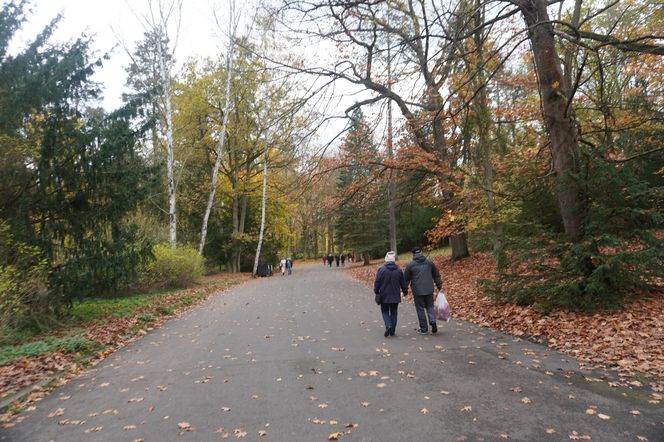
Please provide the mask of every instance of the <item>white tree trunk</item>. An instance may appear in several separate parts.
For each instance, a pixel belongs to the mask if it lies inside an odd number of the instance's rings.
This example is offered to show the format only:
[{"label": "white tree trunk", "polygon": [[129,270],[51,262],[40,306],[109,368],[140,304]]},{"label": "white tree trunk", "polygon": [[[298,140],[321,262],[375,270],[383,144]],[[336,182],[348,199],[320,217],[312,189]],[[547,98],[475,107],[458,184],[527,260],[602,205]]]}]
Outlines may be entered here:
[{"label": "white tree trunk", "polygon": [[161,37],[165,34],[165,24],[161,23],[158,41],[158,55],[165,105],[165,117],[167,144],[167,174],[169,205],[169,242],[171,247],[175,247],[177,243],[176,234],[177,219],[176,216],[176,190],[174,174],[174,149],[173,126],[173,117],[171,101],[171,83],[170,66],[167,66]]},{"label": "white tree trunk", "polygon": [[211,182],[211,188],[206,209],[203,220],[201,234],[201,238],[198,253],[202,256],[206,240],[208,223],[216,192],[218,174],[222,159],[222,154],[225,141],[226,131],[230,109],[230,92],[233,64],[232,60],[233,36],[231,34],[228,48],[227,57],[227,77],[225,91],[225,99],[224,114],[218,146],[217,156],[213,170]]},{"label": "white tree trunk", "polygon": [[264,233],[266,213],[266,200],[267,178],[267,152],[266,150],[264,162],[263,181],[262,208],[261,209],[261,223],[258,243],[256,252],[254,265],[252,275],[256,276],[262,245]]}]

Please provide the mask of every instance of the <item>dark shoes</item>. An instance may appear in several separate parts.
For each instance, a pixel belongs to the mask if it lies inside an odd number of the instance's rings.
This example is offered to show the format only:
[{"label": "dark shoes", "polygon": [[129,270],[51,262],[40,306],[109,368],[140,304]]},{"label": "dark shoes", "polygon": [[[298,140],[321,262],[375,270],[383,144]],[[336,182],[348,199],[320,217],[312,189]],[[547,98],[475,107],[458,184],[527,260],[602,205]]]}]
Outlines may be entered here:
[{"label": "dark shoes", "polygon": [[416,329],[416,332],[421,335],[428,335],[428,331],[420,329]]},{"label": "dark shoes", "polygon": [[384,337],[388,337],[390,334],[391,329],[389,328],[387,328],[384,333]]},{"label": "dark shoes", "polygon": [[437,333],[437,324],[435,322],[431,322],[430,324],[431,326],[431,330],[433,334]]},{"label": "dark shoes", "polygon": [[395,336],[395,327],[391,327],[389,331],[389,335],[393,337]]}]

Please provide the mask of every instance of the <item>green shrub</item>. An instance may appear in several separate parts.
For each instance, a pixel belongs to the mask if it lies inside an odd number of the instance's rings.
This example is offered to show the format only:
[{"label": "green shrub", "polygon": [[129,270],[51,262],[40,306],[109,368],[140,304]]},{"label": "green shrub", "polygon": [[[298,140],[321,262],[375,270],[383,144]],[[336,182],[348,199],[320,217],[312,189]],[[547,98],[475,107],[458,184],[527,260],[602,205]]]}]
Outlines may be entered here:
[{"label": "green shrub", "polygon": [[149,289],[181,288],[189,286],[202,276],[204,271],[204,260],[192,246],[179,246],[174,248],[161,244],[153,247],[153,253],[154,259],[147,264],[142,273],[142,280],[144,285]]},{"label": "green shrub", "polygon": [[3,333],[10,329],[20,329],[37,325],[45,321],[50,321],[57,306],[47,287],[47,261],[40,259],[38,249],[13,240],[6,223],[0,221],[0,329]]}]

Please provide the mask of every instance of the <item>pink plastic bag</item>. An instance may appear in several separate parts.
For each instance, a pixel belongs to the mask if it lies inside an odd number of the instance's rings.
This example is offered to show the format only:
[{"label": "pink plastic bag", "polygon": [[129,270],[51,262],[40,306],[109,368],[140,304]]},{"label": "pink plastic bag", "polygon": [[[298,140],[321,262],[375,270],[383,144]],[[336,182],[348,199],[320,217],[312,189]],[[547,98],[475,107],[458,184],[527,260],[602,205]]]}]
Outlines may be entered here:
[{"label": "pink plastic bag", "polygon": [[445,296],[442,291],[439,291],[434,307],[437,320],[446,321],[444,322],[449,322],[451,318],[451,309],[449,304]]}]

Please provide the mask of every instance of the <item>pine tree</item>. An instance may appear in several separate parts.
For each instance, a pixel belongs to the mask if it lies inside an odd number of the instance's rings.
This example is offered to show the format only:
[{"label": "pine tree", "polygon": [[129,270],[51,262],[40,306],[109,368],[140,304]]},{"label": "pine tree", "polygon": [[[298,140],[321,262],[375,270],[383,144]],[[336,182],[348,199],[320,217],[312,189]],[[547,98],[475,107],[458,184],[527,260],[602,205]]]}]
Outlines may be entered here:
[{"label": "pine tree", "polygon": [[340,148],[341,167],[337,176],[337,196],[340,200],[339,208],[336,214],[336,224],[335,229],[338,245],[343,248],[365,256],[365,263],[369,256],[378,256],[384,253],[389,245],[389,224],[387,206],[387,188],[379,185],[376,161],[379,156],[378,150],[371,140],[372,136],[360,110],[356,109],[351,118],[350,128]]}]

